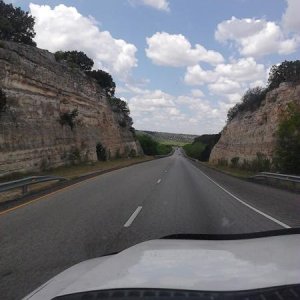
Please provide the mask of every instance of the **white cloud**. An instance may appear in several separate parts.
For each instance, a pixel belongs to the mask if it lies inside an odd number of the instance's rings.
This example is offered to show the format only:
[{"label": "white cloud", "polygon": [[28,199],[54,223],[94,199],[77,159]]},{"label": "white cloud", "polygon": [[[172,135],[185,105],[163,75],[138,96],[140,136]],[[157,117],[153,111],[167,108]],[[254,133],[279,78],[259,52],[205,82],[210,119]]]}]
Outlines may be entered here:
[{"label": "white cloud", "polygon": [[215,51],[211,50],[207,50],[199,44],[196,44],[194,48],[187,39],[181,34],[171,34],[164,32],[156,32],[153,36],[146,39],[148,46],[146,49],[146,55],[151,59],[154,64],[160,65],[176,67],[188,66],[193,65],[201,61],[206,62],[212,64],[217,64],[223,62],[224,60],[223,56],[219,53]]},{"label": "white cloud", "polygon": [[191,67],[188,67],[184,78],[185,82],[189,85],[202,85],[205,83],[218,83],[222,82],[223,85],[226,81],[231,83],[231,87],[233,81],[244,83],[246,82],[261,81],[266,81],[266,70],[264,64],[257,64],[253,57],[249,57],[247,58],[242,58],[238,60],[234,60],[230,63],[226,64],[219,64],[212,70],[206,70],[202,69],[200,65],[196,65]]},{"label": "white cloud", "polygon": [[214,133],[219,132],[224,125],[226,113],[223,108],[218,105],[214,106],[207,100],[201,90],[191,90],[190,95],[175,96],[159,90],[152,90],[136,88],[126,86],[129,90],[137,92],[128,101],[132,116],[134,120],[136,129],[144,129],[171,132],[200,134],[207,133]]},{"label": "white cloud", "polygon": [[36,35],[35,40],[37,43],[38,47],[47,49],[53,52],[59,50],[79,50],[84,52],[95,61],[95,68],[100,68],[108,71],[115,75],[120,79],[125,79],[130,73],[131,69],[137,65],[137,60],[135,56],[137,49],[134,45],[127,42],[121,39],[114,39],[108,31],[101,31],[92,17],[85,17],[80,14],[75,7],[68,7],[62,4],[57,6],[52,9],[47,5],[38,5],[30,3],[30,12],[35,18],[35,27]]},{"label": "white cloud", "polygon": [[239,92],[241,92],[241,85],[237,82],[227,78],[221,77],[217,80],[217,82],[209,84],[208,86],[210,91],[214,92],[213,93],[222,95],[225,94],[235,94]]},{"label": "white cloud", "polygon": [[202,90],[198,89],[192,89],[191,91],[191,95],[194,97],[199,97],[199,98],[204,96],[204,92],[203,94]]},{"label": "white cloud", "polygon": [[152,7],[158,10],[166,11],[170,11],[169,4],[170,3],[166,0],[142,0],[138,1],[141,2],[145,5]]},{"label": "white cloud", "polygon": [[208,70],[203,70],[200,65],[196,65],[187,68],[187,71],[185,75],[184,80],[188,85],[202,85],[202,84],[215,81],[217,79],[217,75],[214,71]]},{"label": "white cloud", "polygon": [[282,21],[285,28],[290,31],[300,34],[300,20],[299,16],[300,8],[300,1],[298,0],[287,0],[287,8],[285,12],[282,17]]},{"label": "white cloud", "polygon": [[280,27],[274,22],[267,21],[262,19],[251,19],[247,18],[243,19],[232,17],[231,19],[222,22],[218,24],[215,34],[215,38],[220,42],[233,41],[238,48],[239,52],[244,56],[255,56],[253,57],[261,56],[273,53],[288,54],[295,52],[298,45],[298,41],[296,37],[289,38],[285,36]]},{"label": "white cloud", "polygon": [[263,64],[257,64],[253,57],[249,57],[247,58],[243,58],[233,62],[229,64],[220,64],[216,66],[215,71],[215,72],[221,76],[225,76],[235,80],[243,82],[246,81],[262,80],[265,76],[266,72],[265,67]]}]

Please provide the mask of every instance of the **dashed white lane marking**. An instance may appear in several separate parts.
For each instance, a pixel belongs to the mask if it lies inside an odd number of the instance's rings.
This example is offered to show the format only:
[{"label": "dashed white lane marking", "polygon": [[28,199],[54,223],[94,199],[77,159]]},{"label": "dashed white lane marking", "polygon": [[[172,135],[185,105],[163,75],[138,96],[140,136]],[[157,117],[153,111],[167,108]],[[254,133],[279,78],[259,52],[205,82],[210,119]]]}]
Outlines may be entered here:
[{"label": "dashed white lane marking", "polygon": [[197,168],[200,172],[212,182],[225,192],[238,201],[242,204],[246,206],[254,211],[272,221],[285,228],[291,228],[290,226],[278,220],[263,212],[259,210],[248,204],[231,193],[208,176],[203,172],[199,169]]},{"label": "dashed white lane marking", "polygon": [[133,213],[124,225],[124,227],[130,227],[133,222],[142,209],[142,206],[139,206]]},{"label": "dashed white lane marking", "polygon": [[161,180],[160,178],[157,182],[158,185],[161,181]]}]

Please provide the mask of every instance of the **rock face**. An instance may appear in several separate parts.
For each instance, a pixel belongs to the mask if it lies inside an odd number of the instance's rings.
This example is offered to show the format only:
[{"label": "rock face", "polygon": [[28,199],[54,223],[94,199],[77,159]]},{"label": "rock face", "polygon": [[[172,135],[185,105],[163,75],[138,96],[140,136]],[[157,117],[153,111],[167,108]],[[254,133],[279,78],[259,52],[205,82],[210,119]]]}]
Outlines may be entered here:
[{"label": "rock face", "polygon": [[[118,113],[113,112],[104,93],[95,81],[77,69],[71,69],[62,63],[56,62],[54,55],[50,52],[29,46],[0,41],[0,88],[5,92],[7,99],[7,106],[5,111],[0,113],[0,175],[18,172],[37,170],[69,164],[73,160],[97,161],[96,144],[100,143],[105,147],[107,155],[111,157],[136,153],[141,153],[141,148],[134,138],[132,133],[129,129],[129,125],[119,124],[123,116]],[[78,110],[78,115],[75,119],[75,126],[72,130],[68,125],[61,125],[60,121],[63,114],[72,112],[74,108]]]},{"label": "rock face", "polygon": [[233,157],[239,157],[239,163],[244,160],[251,161],[257,157],[257,153],[262,153],[267,158],[272,160],[276,144],[276,133],[282,114],[286,109],[289,102],[294,102],[300,104],[300,84],[296,85],[287,83],[283,83],[276,89],[268,92],[259,109],[253,112],[246,112],[238,114],[235,118],[226,125],[223,130],[219,141],[212,150],[209,161],[213,163],[218,163],[219,160],[227,160],[228,164]]}]

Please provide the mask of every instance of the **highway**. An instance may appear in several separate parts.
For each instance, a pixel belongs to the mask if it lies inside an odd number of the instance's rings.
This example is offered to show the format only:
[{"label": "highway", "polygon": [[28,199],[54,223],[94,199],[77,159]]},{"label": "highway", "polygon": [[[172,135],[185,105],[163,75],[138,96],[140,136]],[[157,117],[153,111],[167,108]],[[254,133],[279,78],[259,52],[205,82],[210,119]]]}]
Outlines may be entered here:
[{"label": "highway", "polygon": [[20,299],[47,280],[68,267],[81,261],[124,249],[142,241],[159,238],[170,234],[187,233],[198,233],[221,234],[255,232],[300,226],[300,200],[297,194],[237,179],[205,167],[197,166],[181,154],[180,150],[176,150],[172,156],[143,163],[101,175],[53,193],[34,202],[5,213],[0,213],[0,299]]}]

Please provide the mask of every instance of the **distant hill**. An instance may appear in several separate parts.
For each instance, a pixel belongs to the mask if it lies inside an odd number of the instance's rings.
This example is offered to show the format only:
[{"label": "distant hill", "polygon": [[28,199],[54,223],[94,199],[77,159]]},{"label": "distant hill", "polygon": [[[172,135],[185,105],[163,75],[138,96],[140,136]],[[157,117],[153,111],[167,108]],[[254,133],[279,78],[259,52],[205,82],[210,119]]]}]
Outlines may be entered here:
[{"label": "distant hill", "polygon": [[184,134],[170,133],[164,132],[148,131],[142,130],[144,131],[138,130],[137,129],[137,134],[145,134],[149,135],[154,139],[161,143],[166,144],[170,144],[175,145],[182,146],[189,143],[192,143],[197,136],[198,138],[198,135]]}]

